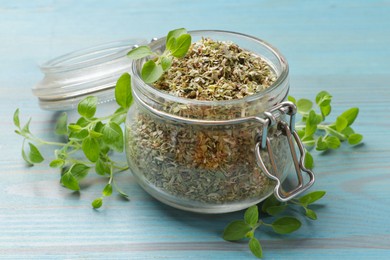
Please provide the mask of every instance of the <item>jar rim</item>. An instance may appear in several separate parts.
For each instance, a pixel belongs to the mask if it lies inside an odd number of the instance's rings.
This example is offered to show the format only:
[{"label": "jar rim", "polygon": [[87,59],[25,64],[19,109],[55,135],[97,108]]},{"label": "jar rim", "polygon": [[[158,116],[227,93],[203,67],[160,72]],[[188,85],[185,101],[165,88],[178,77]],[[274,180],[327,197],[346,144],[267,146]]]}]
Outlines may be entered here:
[{"label": "jar rim", "polygon": [[[189,34],[199,36],[209,33],[230,35],[239,36],[258,43],[265,47],[269,51],[273,53],[278,60],[282,68],[280,75],[276,79],[269,87],[262,91],[255,94],[246,96],[242,98],[229,100],[204,100],[190,99],[176,96],[160,90],[150,85],[145,83],[141,77],[137,67],[143,60],[133,60],[131,64],[131,70],[132,78],[138,83],[133,85],[133,87],[140,86],[150,93],[163,98],[167,100],[184,104],[199,105],[220,105],[224,106],[229,105],[236,105],[243,102],[252,102],[268,94],[280,86],[285,81],[288,76],[289,70],[289,66],[287,61],[280,51],[272,45],[265,41],[256,37],[246,34],[224,30],[193,30],[188,32]],[[166,37],[162,37],[148,44],[152,50],[156,46],[160,46],[163,41],[165,43]]]}]

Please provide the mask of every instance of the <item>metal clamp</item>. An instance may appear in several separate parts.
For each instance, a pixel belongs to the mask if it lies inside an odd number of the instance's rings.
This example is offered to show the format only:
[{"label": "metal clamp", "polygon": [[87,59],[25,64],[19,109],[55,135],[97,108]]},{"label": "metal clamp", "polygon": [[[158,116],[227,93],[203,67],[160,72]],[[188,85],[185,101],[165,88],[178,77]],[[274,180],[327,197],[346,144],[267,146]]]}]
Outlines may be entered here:
[{"label": "metal clamp", "polygon": [[[293,198],[306,190],[313,185],[315,180],[314,173],[304,166],[305,156],[305,152],[304,147],[297,133],[294,128],[295,122],[296,106],[290,102],[283,102],[276,106],[269,111],[264,113],[266,118],[263,122],[263,132],[260,141],[256,143],[255,152],[258,164],[266,176],[276,181],[274,192],[275,197],[280,201],[284,202]],[[276,166],[275,159],[271,146],[270,139],[268,136],[268,128],[276,124],[278,127],[287,138],[295,169],[298,181],[298,185],[292,190],[286,191],[282,188],[281,181],[277,176],[281,176],[280,175]],[[260,151],[265,149],[268,153],[271,166],[272,172],[267,169],[261,156]],[[290,115],[290,120],[289,124],[283,121],[277,122],[276,117],[273,113],[275,112]],[[304,183],[302,171],[306,173],[309,177],[309,182]],[[295,149],[294,140],[297,145],[300,153],[300,157],[298,161]]]}]

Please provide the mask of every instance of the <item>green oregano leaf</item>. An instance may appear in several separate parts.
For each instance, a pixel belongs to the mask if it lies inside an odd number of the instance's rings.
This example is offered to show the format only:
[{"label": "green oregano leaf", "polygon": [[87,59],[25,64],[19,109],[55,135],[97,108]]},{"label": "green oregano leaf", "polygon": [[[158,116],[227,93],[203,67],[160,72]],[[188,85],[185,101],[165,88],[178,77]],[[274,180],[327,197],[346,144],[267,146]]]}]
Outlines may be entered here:
[{"label": "green oregano leaf", "polygon": [[92,162],[96,162],[99,157],[100,149],[99,143],[96,139],[89,136],[82,141],[82,149],[86,157]]},{"label": "green oregano leaf", "polygon": [[336,149],[340,147],[341,143],[339,139],[337,137],[333,136],[327,136],[324,140],[329,148],[332,149]]},{"label": "green oregano leaf", "polygon": [[104,188],[102,192],[103,196],[111,196],[112,192],[112,186],[111,184],[107,184]]},{"label": "green oregano leaf", "polygon": [[317,140],[316,146],[316,150],[320,151],[324,151],[328,149],[328,144],[324,141],[322,136],[320,136]]},{"label": "green oregano leaf", "polygon": [[285,211],[285,210],[287,206],[288,205],[279,205],[277,206],[272,206],[267,208],[266,211],[269,215],[274,216],[278,215],[279,214],[284,211]]},{"label": "green oregano leaf", "polygon": [[123,134],[122,130],[120,126],[114,122],[109,122],[102,128],[103,138],[104,142],[110,147],[118,152],[122,152],[124,144],[123,139]]},{"label": "green oregano leaf", "polygon": [[29,156],[30,162],[35,163],[41,163],[44,159],[37,147],[31,143],[29,143],[30,151]]},{"label": "green oregano leaf", "polygon": [[68,131],[67,124],[68,116],[66,112],[63,112],[59,117],[57,120],[55,128],[55,133],[58,135],[66,135]]},{"label": "green oregano leaf", "polygon": [[310,100],[306,99],[299,99],[297,102],[297,108],[300,113],[302,113],[309,112],[312,108],[313,104]]},{"label": "green oregano leaf", "polygon": [[170,57],[165,57],[164,55],[161,59],[161,64],[163,71],[166,71],[171,67],[172,63],[172,58]]},{"label": "green oregano leaf", "polygon": [[273,222],[272,225],[273,230],[277,233],[282,234],[286,234],[291,233],[295,231],[301,227],[301,223],[297,218],[293,217],[281,217]]},{"label": "green oregano leaf", "polygon": [[183,34],[179,36],[174,43],[174,46],[170,49],[171,51],[172,56],[179,58],[184,57],[188,51],[189,48],[191,44],[191,35],[187,34]]},{"label": "green oregano leaf", "polygon": [[50,167],[55,168],[61,168],[65,163],[66,162],[62,159],[55,159],[51,161],[49,165]]},{"label": "green oregano leaf", "polygon": [[31,118],[29,118],[28,122],[25,124],[21,130],[22,133],[27,134],[31,134],[29,127],[31,122]]},{"label": "green oregano leaf", "polygon": [[249,248],[253,255],[254,255],[258,258],[262,258],[262,248],[260,243],[255,237],[251,238],[248,245],[249,245]]},{"label": "green oregano leaf", "polygon": [[97,174],[102,175],[102,176],[106,174],[104,173],[108,173],[109,170],[108,167],[104,161],[100,158],[96,161],[95,168],[95,170]]},{"label": "green oregano leaf", "polygon": [[79,184],[77,180],[72,174],[70,171],[71,170],[67,170],[61,177],[61,184],[65,186],[67,188],[71,190],[77,191],[80,190]]},{"label": "green oregano leaf", "polygon": [[184,28],[178,28],[180,29],[171,30],[168,34],[166,38],[166,49],[172,51],[173,46],[173,40],[171,39],[176,39],[182,35],[185,34],[187,34],[187,30]]},{"label": "green oregano leaf", "polygon": [[81,163],[76,163],[69,170],[76,179],[78,181],[79,181],[86,177],[90,168],[86,165]]},{"label": "green oregano leaf", "polygon": [[312,170],[314,167],[314,160],[310,152],[306,151],[305,152],[305,157],[304,164],[305,168]]},{"label": "green oregano leaf", "polygon": [[19,108],[15,110],[13,117],[13,122],[15,126],[19,129],[20,129],[20,125],[19,112]]},{"label": "green oregano leaf", "polygon": [[103,203],[103,199],[102,198],[99,198],[95,199],[92,203],[92,207],[95,209],[97,209],[101,207]]},{"label": "green oregano leaf", "polygon": [[263,202],[262,207],[262,212],[267,213],[267,209],[271,207],[278,206],[282,205],[281,204],[281,202],[277,200],[275,196],[273,195],[270,196]]},{"label": "green oregano leaf", "polygon": [[149,84],[152,83],[156,81],[161,77],[163,73],[163,69],[161,65],[157,65],[153,60],[148,60],[143,66],[141,72],[142,79],[147,83]]},{"label": "green oregano leaf", "polygon": [[[131,85],[131,77],[129,73],[125,73],[121,75],[116,84],[115,91],[115,97],[117,104],[123,108],[129,108],[132,102],[133,96],[132,98]],[[140,47],[144,47],[146,46],[142,46]]]},{"label": "green oregano leaf", "polygon": [[351,108],[342,113],[340,116],[346,119],[348,123],[348,126],[350,126],[355,120],[358,115],[359,111],[359,108],[354,107],[356,108]]},{"label": "green oregano leaf", "polygon": [[315,192],[311,192],[299,198],[299,202],[304,206],[310,205],[311,204],[322,198],[326,193],[326,191],[313,191]]},{"label": "green oregano leaf", "polygon": [[355,133],[351,133],[353,134],[350,134],[348,138],[348,142],[350,145],[354,145],[358,144],[362,141],[363,137],[361,134]]},{"label": "green oregano leaf", "polygon": [[237,220],[232,222],[224,229],[223,238],[224,240],[231,241],[236,241],[241,239],[245,237],[248,232],[252,230],[251,226],[242,220]]},{"label": "green oregano leaf", "polygon": [[134,60],[140,59],[154,54],[150,48],[149,46],[140,46],[138,47],[133,49],[128,52],[127,55],[130,58]]},{"label": "green oregano leaf", "polygon": [[253,226],[258,222],[258,218],[259,214],[258,213],[258,209],[257,205],[254,205],[250,207],[245,211],[244,218],[245,222],[250,225]]},{"label": "green oregano leaf", "polygon": [[344,117],[340,116],[338,118],[337,116],[336,125],[336,130],[340,132],[345,129],[348,125],[348,121]]},{"label": "green oregano leaf", "polygon": [[317,218],[317,217],[316,213],[312,210],[308,208],[305,207],[304,210],[305,208],[305,215],[309,218],[313,220],[316,220]]},{"label": "green oregano leaf", "polygon": [[95,115],[98,98],[94,96],[90,96],[80,101],[80,103],[78,105],[78,113],[82,116],[86,118],[91,118]]}]

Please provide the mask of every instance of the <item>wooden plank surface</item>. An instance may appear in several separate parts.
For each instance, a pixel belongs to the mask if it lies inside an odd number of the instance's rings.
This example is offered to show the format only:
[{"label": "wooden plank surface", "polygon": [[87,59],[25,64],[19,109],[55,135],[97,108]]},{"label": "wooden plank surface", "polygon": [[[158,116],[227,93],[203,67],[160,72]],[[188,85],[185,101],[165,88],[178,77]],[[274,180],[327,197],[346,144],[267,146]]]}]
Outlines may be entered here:
[{"label": "wooden plank surface", "polygon": [[[138,187],[129,172],[120,176],[123,189],[131,195],[130,203],[115,196],[107,201],[103,209],[98,211],[90,209],[90,202],[99,195],[105,183],[100,178],[92,176],[85,183],[85,190],[80,194],[74,194],[60,186],[58,172],[44,165],[27,168],[20,156],[21,139],[13,133],[12,114],[18,106],[24,121],[32,115],[31,130],[40,136],[53,139],[54,113],[41,110],[30,90],[42,76],[37,65],[48,59],[73,50],[99,43],[129,38],[149,38],[163,35],[172,28],[183,27],[190,29],[225,29],[249,34],[265,39],[280,49],[290,62],[291,92],[294,96],[312,98],[319,90],[328,90],[334,97],[334,115],[353,105],[361,108],[355,129],[364,135],[364,145],[352,148],[344,146],[338,151],[325,154],[315,153],[317,180],[314,189],[325,189],[328,193],[318,209],[318,221],[306,221],[298,232],[285,236],[278,236],[266,231],[258,233],[264,249],[265,259],[390,259],[390,142],[388,136],[390,116],[390,1],[205,1],[143,1],[139,0],[129,1],[0,1],[0,180],[0,258],[121,259],[253,259],[245,243],[227,243],[221,239],[221,232],[228,222],[242,216],[242,212],[217,215],[203,215],[184,212],[158,203]],[[49,148],[43,153],[51,154]]]}]

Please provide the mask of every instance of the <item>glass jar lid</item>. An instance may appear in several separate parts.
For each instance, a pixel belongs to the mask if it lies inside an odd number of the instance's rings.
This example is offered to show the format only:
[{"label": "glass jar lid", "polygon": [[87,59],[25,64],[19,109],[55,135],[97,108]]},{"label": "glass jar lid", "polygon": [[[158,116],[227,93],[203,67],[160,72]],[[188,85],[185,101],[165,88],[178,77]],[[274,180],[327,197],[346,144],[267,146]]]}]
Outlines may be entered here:
[{"label": "glass jar lid", "polygon": [[126,54],[137,45],[144,45],[148,43],[145,39],[129,39],[121,41],[111,42],[69,53],[50,60],[40,66],[41,71],[44,73],[44,77],[37,85],[32,88],[33,94],[38,97],[39,103],[42,109],[59,111],[73,109],[77,106],[78,102],[89,95],[93,95],[99,97],[99,103],[104,103],[114,101],[114,90],[117,79],[125,72],[130,71],[131,61]]}]

